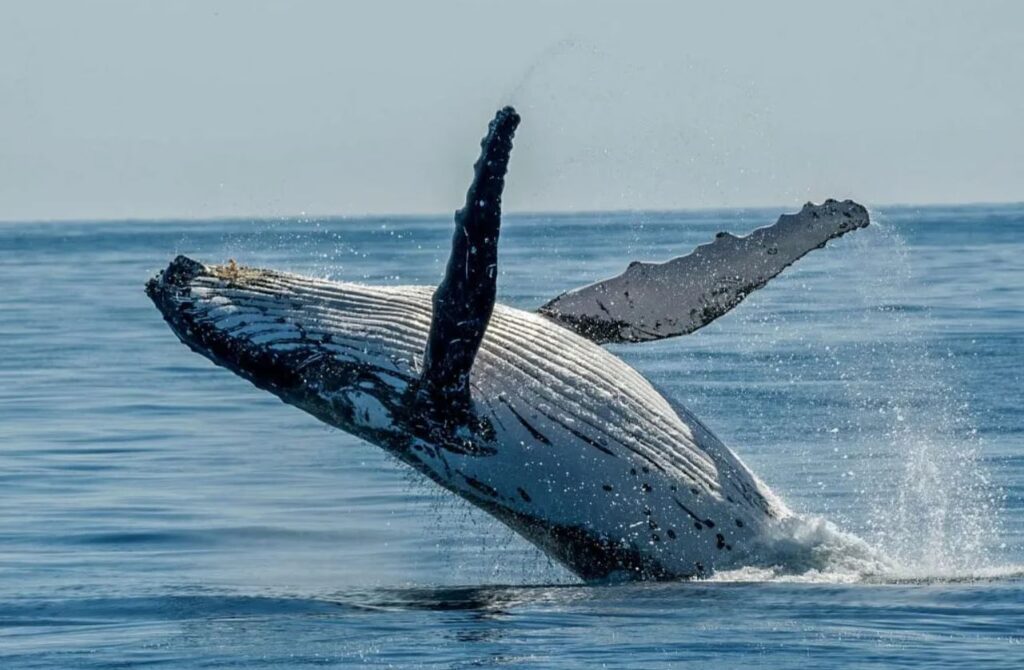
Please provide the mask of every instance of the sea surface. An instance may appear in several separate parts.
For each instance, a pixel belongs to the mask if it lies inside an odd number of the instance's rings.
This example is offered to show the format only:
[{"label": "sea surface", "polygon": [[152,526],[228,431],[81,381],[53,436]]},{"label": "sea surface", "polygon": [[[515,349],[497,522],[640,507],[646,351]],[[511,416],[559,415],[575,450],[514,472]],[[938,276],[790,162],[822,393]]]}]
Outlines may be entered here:
[{"label": "sea surface", "polygon": [[[780,554],[777,569],[739,570],[692,582],[585,586],[502,526],[397,464],[382,451],[321,423],[189,351],[180,344],[143,293],[143,282],[179,254],[382,284],[438,282],[452,232],[450,217],[1,224],[0,229],[0,668],[287,668],[353,666],[429,668],[493,667],[825,667],[1022,668],[1024,660],[1024,205],[876,209],[873,225],[810,254],[719,321],[690,336],[613,350],[703,419],[793,508],[814,519],[825,537],[840,531],[861,538],[883,561],[837,546],[811,568]],[[620,272],[630,260],[668,259],[712,238],[719,229],[739,233],[773,222],[781,210],[507,215],[502,234],[499,300],[532,309],[561,291]]]}]

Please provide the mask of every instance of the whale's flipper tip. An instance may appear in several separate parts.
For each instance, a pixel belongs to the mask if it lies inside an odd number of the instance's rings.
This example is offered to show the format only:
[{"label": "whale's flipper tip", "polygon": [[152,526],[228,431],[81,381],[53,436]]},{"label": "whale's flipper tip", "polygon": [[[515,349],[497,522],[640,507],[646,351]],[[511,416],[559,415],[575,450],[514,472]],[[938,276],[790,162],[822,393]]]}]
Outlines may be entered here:
[{"label": "whale's flipper tip", "polygon": [[812,202],[805,203],[800,212],[794,216],[809,218],[816,221],[833,217],[840,217],[829,239],[841,236],[850,231],[868,226],[870,222],[870,215],[868,209],[864,206],[851,199],[840,201],[831,198],[826,200],[820,205],[816,205]]}]

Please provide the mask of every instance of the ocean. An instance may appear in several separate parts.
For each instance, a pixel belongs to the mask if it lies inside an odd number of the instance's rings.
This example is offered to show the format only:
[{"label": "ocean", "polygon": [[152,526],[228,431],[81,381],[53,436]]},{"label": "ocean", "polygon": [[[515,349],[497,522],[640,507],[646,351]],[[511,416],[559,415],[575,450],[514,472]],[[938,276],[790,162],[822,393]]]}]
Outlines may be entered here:
[{"label": "ocean", "polygon": [[[872,225],[809,255],[712,325],[686,337],[611,349],[710,425],[784,501],[828,531],[855,535],[885,559],[884,565],[838,546],[811,567],[781,554],[774,569],[740,569],[692,582],[584,585],[497,522],[414,474],[377,448],[323,424],[193,353],[179,343],[142,291],[143,283],[178,254],[381,284],[436,284],[446,260],[452,226],[450,217],[357,218],[0,224],[0,668],[31,668],[574,667],[1024,667],[1024,205],[875,208]],[[774,221],[781,209],[506,215],[500,254],[499,301],[532,309],[566,289],[619,273],[630,260],[660,260],[685,253],[723,229],[739,234]]]}]

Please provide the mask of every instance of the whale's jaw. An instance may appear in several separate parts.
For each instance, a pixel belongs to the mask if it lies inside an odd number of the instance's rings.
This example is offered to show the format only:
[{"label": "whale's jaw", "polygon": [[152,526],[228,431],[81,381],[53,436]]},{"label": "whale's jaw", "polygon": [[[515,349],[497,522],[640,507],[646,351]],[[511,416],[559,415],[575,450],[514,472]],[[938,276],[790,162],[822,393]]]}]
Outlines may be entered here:
[{"label": "whale's jaw", "polygon": [[410,443],[405,406],[405,391],[414,378],[412,372],[394,365],[383,366],[371,356],[331,356],[331,349],[347,346],[328,338],[310,337],[289,315],[310,306],[279,300],[273,289],[264,285],[262,271],[233,265],[209,266],[180,255],[165,269],[147,282],[145,290],[178,338],[192,350],[322,420],[401,454]]}]

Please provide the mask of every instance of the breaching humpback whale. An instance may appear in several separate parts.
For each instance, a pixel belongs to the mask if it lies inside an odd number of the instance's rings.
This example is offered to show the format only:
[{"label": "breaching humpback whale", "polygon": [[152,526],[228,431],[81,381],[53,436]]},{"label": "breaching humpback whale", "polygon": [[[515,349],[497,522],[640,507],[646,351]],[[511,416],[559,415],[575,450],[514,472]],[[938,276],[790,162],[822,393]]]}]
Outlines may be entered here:
[{"label": "breaching humpback whale", "polygon": [[508,106],[491,121],[464,205],[456,214],[451,253],[439,287],[375,286],[330,281],[234,264],[208,265],[180,256],[148,282],[145,289],[177,336],[191,349],[326,422],[377,445],[442,486],[492,514],[584,580],[704,577],[716,569],[753,564],[793,514],[697,417],[658,392],[645,378],[599,344],[647,341],[690,333],[725,313],[797,259],[831,239],[868,224],[867,209],[849,200],[811,205],[743,238],[724,233],[686,256],[658,264],[633,262],[622,275],[562,294],[533,313],[495,303],[501,199],[514,133],[521,118]]}]

